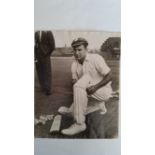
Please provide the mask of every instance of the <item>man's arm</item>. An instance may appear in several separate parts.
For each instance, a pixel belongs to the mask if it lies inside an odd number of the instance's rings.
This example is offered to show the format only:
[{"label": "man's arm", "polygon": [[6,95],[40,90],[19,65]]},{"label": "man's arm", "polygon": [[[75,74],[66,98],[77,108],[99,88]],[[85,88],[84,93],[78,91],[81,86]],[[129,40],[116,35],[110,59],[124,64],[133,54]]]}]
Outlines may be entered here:
[{"label": "man's arm", "polygon": [[112,75],[111,71],[107,74],[106,74],[100,82],[93,86],[89,86],[91,87],[87,88],[87,92],[88,94],[92,94],[100,88],[104,86],[112,80]]},{"label": "man's arm", "polygon": [[40,48],[43,56],[48,56],[52,53],[55,48],[55,42],[54,37],[51,31],[47,31],[46,34],[46,42],[45,42],[41,44],[40,43]]},{"label": "man's arm", "polygon": [[38,43],[39,37],[38,33],[40,32],[36,31],[38,32],[35,32],[34,37],[34,54],[35,62],[37,62],[38,56]]},{"label": "man's arm", "polygon": [[53,52],[53,51],[55,48],[55,40],[52,32],[50,31],[48,31],[48,38],[49,46],[51,51],[49,52]]}]

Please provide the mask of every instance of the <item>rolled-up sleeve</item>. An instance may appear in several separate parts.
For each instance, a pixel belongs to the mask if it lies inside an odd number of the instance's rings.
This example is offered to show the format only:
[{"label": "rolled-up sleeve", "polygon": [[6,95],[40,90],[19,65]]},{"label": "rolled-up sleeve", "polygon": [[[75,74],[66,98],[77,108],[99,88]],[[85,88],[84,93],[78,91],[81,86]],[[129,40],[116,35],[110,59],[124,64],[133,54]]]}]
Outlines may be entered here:
[{"label": "rolled-up sleeve", "polygon": [[104,59],[104,58],[99,55],[95,56],[95,60],[94,58],[95,62],[94,60],[95,66],[97,70],[101,75],[105,75],[109,73],[111,70],[107,64],[106,63]]}]

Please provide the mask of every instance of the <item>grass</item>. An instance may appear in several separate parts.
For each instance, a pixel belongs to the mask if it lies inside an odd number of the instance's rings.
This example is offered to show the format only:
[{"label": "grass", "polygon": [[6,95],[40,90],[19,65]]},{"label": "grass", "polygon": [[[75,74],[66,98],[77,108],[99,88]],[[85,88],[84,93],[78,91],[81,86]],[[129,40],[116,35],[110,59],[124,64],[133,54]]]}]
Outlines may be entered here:
[{"label": "grass", "polygon": [[[61,57],[57,58],[52,56],[51,60],[52,70],[52,86],[53,92],[51,96],[47,96],[43,94],[40,90],[38,80],[36,75],[35,78],[35,116],[36,118],[44,114],[57,114],[57,111],[60,106],[70,106],[73,100],[72,95],[71,74],[71,64],[74,58],[70,57],[66,58]],[[99,134],[96,137],[92,136],[93,131],[89,131],[91,132],[89,138],[111,138],[111,136],[113,136],[118,133],[118,99],[113,99],[107,105],[108,112],[104,117],[104,121],[103,119],[102,124],[104,124],[104,133],[103,130],[103,125],[98,127],[98,131],[95,131]],[[59,134],[55,136],[51,136],[49,133],[50,127],[52,123],[52,121],[48,121],[45,125],[35,126],[35,137],[50,138],[68,138],[70,137],[65,137]],[[119,88],[119,61],[117,60],[109,60],[111,61],[107,61],[107,62],[109,66],[112,70],[113,76],[113,81],[112,86],[114,90],[118,90]],[[97,122],[97,120],[101,120],[100,116],[99,116],[96,112],[95,117],[90,115],[89,119],[90,118],[91,122]],[[88,138],[85,133],[71,138]],[[108,123],[111,122],[110,124]]]}]

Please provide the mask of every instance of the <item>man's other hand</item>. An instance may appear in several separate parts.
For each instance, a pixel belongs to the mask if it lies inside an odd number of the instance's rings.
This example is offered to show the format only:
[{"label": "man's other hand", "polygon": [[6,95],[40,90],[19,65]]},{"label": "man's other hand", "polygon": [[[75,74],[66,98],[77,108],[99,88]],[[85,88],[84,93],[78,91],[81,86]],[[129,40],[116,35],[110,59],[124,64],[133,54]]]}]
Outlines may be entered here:
[{"label": "man's other hand", "polygon": [[91,86],[86,89],[86,90],[88,94],[89,95],[93,94],[97,89],[96,86]]}]

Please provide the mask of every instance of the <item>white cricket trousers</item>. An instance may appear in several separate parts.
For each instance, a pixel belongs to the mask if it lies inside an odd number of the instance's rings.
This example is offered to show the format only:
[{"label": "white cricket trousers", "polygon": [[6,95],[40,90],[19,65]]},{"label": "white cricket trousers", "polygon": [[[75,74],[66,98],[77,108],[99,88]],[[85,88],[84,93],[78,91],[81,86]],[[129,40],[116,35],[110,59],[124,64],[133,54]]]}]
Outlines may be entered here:
[{"label": "white cricket trousers", "polygon": [[110,98],[112,94],[112,92],[111,83],[99,89],[93,94],[90,96],[88,96],[86,90],[90,86],[91,76],[90,78],[89,74],[85,74],[87,75],[84,75],[74,84],[73,89],[73,103],[70,108],[70,109],[73,113],[73,116],[76,122],[76,123],[81,124],[85,122],[85,114],[87,107],[88,101],[88,97],[91,97],[99,101],[104,101]]}]

